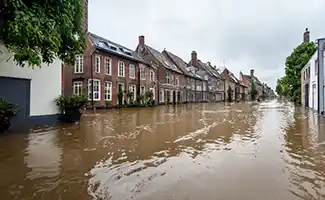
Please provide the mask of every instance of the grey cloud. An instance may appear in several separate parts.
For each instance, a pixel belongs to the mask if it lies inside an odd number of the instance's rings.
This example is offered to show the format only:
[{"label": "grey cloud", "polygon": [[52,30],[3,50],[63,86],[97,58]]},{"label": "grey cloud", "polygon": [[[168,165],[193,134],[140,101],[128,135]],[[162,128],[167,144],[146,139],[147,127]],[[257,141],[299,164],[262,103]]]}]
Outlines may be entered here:
[{"label": "grey cloud", "polygon": [[90,30],[102,36],[131,48],[136,48],[138,36],[142,34],[146,36],[146,43],[159,50],[167,49],[182,57],[185,61],[189,61],[191,51],[196,50],[200,59],[204,61],[209,61],[213,64],[220,65],[225,61],[228,68],[238,75],[240,70],[247,74],[253,67],[257,76],[275,88],[276,79],[283,75],[285,58],[291,53],[292,49],[302,41],[302,33],[306,27],[310,28],[312,39],[325,36],[325,0],[319,0],[248,0],[244,1],[240,0],[167,0],[163,1],[141,0],[122,0],[118,1],[108,0],[90,0],[89,5],[89,26]]}]

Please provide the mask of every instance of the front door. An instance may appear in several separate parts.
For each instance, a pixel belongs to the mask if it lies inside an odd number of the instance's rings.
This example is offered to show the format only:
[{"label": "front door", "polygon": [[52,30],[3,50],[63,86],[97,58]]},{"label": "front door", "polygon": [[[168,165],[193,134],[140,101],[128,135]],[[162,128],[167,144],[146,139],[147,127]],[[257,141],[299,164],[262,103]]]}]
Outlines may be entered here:
[{"label": "front door", "polygon": [[0,98],[10,102],[18,105],[19,107],[19,111],[13,119],[12,118],[11,124],[11,128],[14,129],[22,129],[28,126],[28,120],[30,113],[30,80],[28,79],[23,79],[4,77],[0,77]]}]

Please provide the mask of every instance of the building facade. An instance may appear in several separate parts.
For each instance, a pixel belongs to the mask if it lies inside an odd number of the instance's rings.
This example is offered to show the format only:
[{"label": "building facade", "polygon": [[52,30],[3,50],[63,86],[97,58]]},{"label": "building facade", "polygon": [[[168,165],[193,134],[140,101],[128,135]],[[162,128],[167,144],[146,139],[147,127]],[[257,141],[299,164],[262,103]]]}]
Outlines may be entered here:
[{"label": "building facade", "polygon": [[191,60],[188,64],[187,67],[188,67],[190,71],[194,71],[207,82],[207,91],[208,91],[206,96],[204,95],[202,100],[206,100],[210,102],[219,101],[224,101],[225,99],[224,93],[225,89],[225,81],[222,77],[217,71],[217,70],[212,67],[210,63],[204,63],[197,58],[197,53],[194,51],[192,51],[191,56]]},{"label": "building facade", "polygon": [[50,65],[42,64],[40,68],[36,67],[34,68],[26,66],[22,67],[18,66],[13,60],[7,48],[2,44],[0,44],[0,98],[19,105],[19,111],[12,121],[12,129],[26,128],[31,126],[56,123],[59,116],[59,110],[55,103],[55,99],[61,95],[61,62],[59,59],[55,59]]},{"label": "building facade", "polygon": [[204,80],[202,77],[197,74],[195,70],[190,70],[192,69],[187,68],[187,63],[179,57],[168,51],[164,50],[163,53],[166,57],[178,67],[183,73],[185,77],[186,81],[185,89],[186,95],[185,93],[186,98],[186,102],[202,102],[208,100],[203,98],[207,96],[207,89],[208,81]]},{"label": "building facade", "polygon": [[92,107],[98,107],[96,108],[116,106],[119,105],[118,97],[118,93],[122,91],[123,93],[122,104],[133,104],[141,95],[143,102],[145,97],[146,91],[151,90],[155,100],[157,96],[156,82],[157,84],[156,73],[156,69],[147,63],[135,52],[123,46],[92,33],[88,33],[87,47],[83,55],[77,55],[75,65],[64,67],[64,93],[66,96],[87,94]]},{"label": "building facade", "polygon": [[136,51],[146,62],[157,67],[157,77],[158,85],[157,83],[158,97],[157,99],[160,104],[181,103],[186,102],[186,79],[182,71],[162,53],[151,47],[145,44],[145,36],[139,36],[139,42]]}]

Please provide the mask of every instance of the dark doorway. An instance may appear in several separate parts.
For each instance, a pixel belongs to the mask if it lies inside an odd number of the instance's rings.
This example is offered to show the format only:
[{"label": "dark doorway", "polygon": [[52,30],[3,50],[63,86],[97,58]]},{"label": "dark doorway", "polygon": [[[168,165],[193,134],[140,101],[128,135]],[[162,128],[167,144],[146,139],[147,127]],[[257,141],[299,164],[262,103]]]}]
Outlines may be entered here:
[{"label": "dark doorway", "polygon": [[305,101],[305,107],[309,107],[309,84],[305,84],[305,97],[304,95]]},{"label": "dark doorway", "polygon": [[15,104],[19,105],[19,111],[16,116],[12,119],[12,122],[11,129],[22,129],[28,126],[28,120],[30,113],[30,80],[28,79],[11,78],[7,77],[0,77],[0,98],[1,98]]}]

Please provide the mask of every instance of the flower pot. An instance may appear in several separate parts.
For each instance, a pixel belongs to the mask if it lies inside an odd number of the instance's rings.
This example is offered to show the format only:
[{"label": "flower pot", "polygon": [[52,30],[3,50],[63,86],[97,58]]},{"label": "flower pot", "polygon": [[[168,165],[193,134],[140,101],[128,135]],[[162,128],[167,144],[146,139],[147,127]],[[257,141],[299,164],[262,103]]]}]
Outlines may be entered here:
[{"label": "flower pot", "polygon": [[9,121],[4,121],[6,122],[1,122],[0,125],[0,134],[4,133],[5,131],[9,129],[10,125],[11,125]]},{"label": "flower pot", "polygon": [[74,123],[80,121],[82,113],[81,114],[79,110],[68,110],[60,117],[60,121],[64,122],[65,123]]}]

